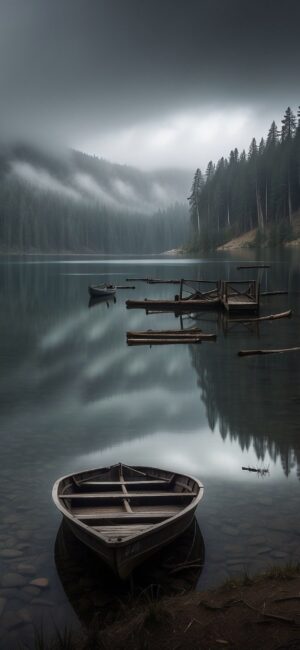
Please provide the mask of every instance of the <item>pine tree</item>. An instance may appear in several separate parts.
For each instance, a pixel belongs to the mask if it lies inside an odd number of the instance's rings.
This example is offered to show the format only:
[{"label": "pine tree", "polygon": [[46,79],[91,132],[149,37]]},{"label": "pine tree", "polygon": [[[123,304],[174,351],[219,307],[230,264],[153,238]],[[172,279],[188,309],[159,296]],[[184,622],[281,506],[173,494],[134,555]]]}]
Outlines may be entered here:
[{"label": "pine tree", "polygon": [[201,170],[197,167],[194,177],[191,189],[191,193],[188,199],[190,206],[190,214],[192,226],[196,233],[200,234],[200,199],[201,195],[204,185],[204,181]]}]

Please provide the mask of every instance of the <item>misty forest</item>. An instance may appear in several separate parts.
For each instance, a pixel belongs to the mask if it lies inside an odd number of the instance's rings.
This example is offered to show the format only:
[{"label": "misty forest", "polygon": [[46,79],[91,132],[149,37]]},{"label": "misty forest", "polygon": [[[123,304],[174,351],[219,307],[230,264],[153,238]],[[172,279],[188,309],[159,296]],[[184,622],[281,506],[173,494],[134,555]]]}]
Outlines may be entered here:
[{"label": "misty forest", "polygon": [[[234,237],[256,228],[255,245],[259,246],[267,242],[271,247],[293,238],[293,219],[300,206],[300,108],[296,117],[291,108],[286,109],[280,131],[273,120],[266,138],[262,138],[258,144],[254,137],[251,141],[248,152],[232,149],[228,158],[221,157],[216,165],[210,160],[204,174],[198,167],[193,179],[190,195],[186,191],[188,172],[169,170],[152,173],[113,163],[75,151],[70,151],[64,156],[54,156],[28,146],[16,146],[2,152],[0,160],[0,247],[3,252],[35,252],[158,253],[187,245],[192,250],[212,250]],[[187,197],[189,202],[189,219]]]},{"label": "misty forest", "polygon": [[[60,157],[45,153],[35,148],[23,145],[14,147],[3,152],[0,158],[0,248],[2,252],[30,252],[133,253],[149,253],[160,252],[180,246],[187,239],[188,225],[188,204],[178,203],[178,197],[183,196],[188,174],[165,170],[156,174],[146,173],[124,165],[113,164],[93,156],[89,156],[73,150]],[[184,182],[183,189],[178,191]]]},{"label": "misty forest", "polygon": [[195,173],[189,198],[191,223],[193,230],[192,249],[212,249],[234,237],[253,229],[257,228],[255,244],[260,245],[267,240],[269,246],[274,246],[291,238],[293,233],[293,218],[300,206],[300,106],[296,117],[292,110],[288,107],[281,122],[281,131],[273,120],[265,140],[263,137],[258,144],[254,137],[251,141],[247,154],[244,149],[240,154],[237,148],[230,151],[229,158],[222,158],[215,164],[210,160],[204,175],[198,167]]}]

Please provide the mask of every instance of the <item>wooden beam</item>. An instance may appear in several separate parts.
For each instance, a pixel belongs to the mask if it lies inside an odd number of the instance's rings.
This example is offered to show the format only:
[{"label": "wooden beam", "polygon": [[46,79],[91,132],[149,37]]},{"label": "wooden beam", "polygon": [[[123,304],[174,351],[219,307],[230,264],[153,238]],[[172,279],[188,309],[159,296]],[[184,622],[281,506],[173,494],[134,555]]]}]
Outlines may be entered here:
[{"label": "wooden beam", "polygon": [[[197,496],[198,492],[187,492],[149,491],[145,492],[139,491],[137,492],[127,492],[126,498],[131,499],[141,499],[139,498],[147,499],[151,498],[153,499],[172,498],[170,499],[179,498],[188,498],[192,497]],[[68,499],[98,499],[102,500],[105,499],[109,499],[114,501],[120,499],[124,499],[124,495],[123,491],[121,492],[105,492],[83,493],[64,493],[58,494],[59,498]]]}]

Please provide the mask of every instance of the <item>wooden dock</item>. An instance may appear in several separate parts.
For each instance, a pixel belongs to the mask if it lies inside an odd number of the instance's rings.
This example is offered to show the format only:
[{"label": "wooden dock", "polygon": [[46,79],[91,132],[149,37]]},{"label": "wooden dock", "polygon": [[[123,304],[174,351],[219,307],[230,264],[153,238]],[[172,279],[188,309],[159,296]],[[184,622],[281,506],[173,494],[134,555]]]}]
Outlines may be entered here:
[{"label": "wooden dock", "polygon": [[251,281],[238,281],[232,282],[226,281],[222,281],[221,286],[221,297],[220,295],[221,303],[228,312],[246,312],[259,313],[259,285],[257,281],[253,280]]},{"label": "wooden dock", "polygon": [[[205,288],[195,287],[190,281],[180,280],[180,292],[172,300],[168,299],[163,300],[161,299],[127,300],[126,303],[127,308],[143,308],[147,311],[171,311],[184,313],[193,312],[201,310],[221,310],[224,308],[228,313],[237,312],[245,312],[258,314],[259,310],[259,285],[256,280],[248,281],[235,281],[231,282],[227,281],[216,282],[214,288],[209,290]],[[197,285],[202,285],[199,281]],[[203,285],[207,284],[204,280]]]}]

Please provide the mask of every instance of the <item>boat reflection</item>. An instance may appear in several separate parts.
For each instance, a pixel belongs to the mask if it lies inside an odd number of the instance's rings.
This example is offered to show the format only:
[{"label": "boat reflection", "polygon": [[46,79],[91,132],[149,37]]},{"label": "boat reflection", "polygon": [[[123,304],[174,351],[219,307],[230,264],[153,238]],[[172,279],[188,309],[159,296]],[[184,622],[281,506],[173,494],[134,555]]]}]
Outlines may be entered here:
[{"label": "boat reflection", "polygon": [[55,545],[55,561],[58,574],[66,595],[81,624],[87,627],[94,621],[104,621],[120,609],[120,602],[126,602],[132,597],[144,595],[149,596],[149,589],[153,598],[195,589],[204,565],[205,553],[204,541],[196,517],[190,527],[175,541],[155,554],[146,562],[132,573],[131,580],[126,582],[118,580],[107,566],[103,564],[95,554],[75,537],[63,521],[57,535]]},{"label": "boat reflection", "polygon": [[89,299],[88,306],[89,308],[102,304],[106,304],[107,308],[109,308],[111,303],[115,304],[116,302],[116,298],[113,294],[109,296],[95,297],[91,296]]}]

